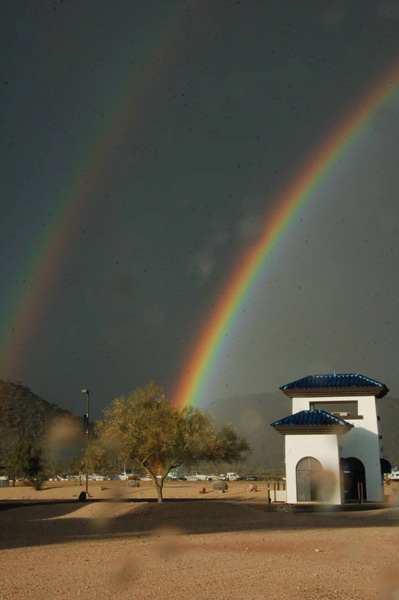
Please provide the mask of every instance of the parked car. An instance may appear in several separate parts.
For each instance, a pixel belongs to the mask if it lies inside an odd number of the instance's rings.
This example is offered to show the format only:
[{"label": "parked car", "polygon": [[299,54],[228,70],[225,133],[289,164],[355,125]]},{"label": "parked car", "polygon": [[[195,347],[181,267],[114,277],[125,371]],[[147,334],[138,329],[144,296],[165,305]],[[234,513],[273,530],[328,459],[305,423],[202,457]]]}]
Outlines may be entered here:
[{"label": "parked car", "polygon": [[254,475],[251,475],[247,476],[246,480],[249,481],[257,481],[258,479],[258,477]]},{"label": "parked car", "polygon": [[228,474],[227,472],[226,479],[228,481],[237,481],[241,479],[243,479],[243,477],[234,472],[229,472]]}]

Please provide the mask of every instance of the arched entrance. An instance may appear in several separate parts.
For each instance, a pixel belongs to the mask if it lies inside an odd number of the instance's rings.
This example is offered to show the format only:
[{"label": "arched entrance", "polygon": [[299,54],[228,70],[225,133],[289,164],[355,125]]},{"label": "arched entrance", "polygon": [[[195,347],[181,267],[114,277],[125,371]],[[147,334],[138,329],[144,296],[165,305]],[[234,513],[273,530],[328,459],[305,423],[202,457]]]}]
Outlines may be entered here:
[{"label": "arched entrance", "polygon": [[296,468],[297,498],[297,502],[303,502],[316,501],[320,498],[318,492],[320,476],[322,469],[321,463],[316,459],[312,457],[305,457],[298,462]]},{"label": "arched entrance", "polygon": [[344,493],[344,497],[345,501],[357,501],[362,499],[365,500],[367,499],[366,487],[365,468],[362,461],[354,457],[349,457],[344,459],[340,459],[340,466],[343,473]]}]

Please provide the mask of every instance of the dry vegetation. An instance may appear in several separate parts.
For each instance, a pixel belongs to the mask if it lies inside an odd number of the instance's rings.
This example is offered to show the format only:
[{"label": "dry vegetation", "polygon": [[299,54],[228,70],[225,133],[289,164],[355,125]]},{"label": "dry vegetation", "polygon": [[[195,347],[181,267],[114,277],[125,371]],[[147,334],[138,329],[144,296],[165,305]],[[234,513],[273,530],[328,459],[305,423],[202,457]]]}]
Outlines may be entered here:
[{"label": "dry vegetation", "polygon": [[[392,504],[377,510],[300,512],[288,513],[267,509],[265,482],[258,482],[258,493],[248,492],[248,482],[230,482],[228,492],[221,494],[206,484],[207,494],[198,494],[204,483],[167,482],[165,493],[166,502],[161,505],[148,500],[155,495],[151,484],[142,483],[140,488],[130,488],[123,482],[90,483],[91,502],[78,503],[77,498],[82,488],[72,483],[50,483],[42,493],[23,486],[0,489],[1,564],[2,570],[0,600],[20,598],[56,600],[72,596],[83,599],[194,599],[202,597],[239,600],[295,598],[299,600],[395,599],[399,597],[399,513]],[[42,504],[5,508],[12,499],[39,500]]]}]

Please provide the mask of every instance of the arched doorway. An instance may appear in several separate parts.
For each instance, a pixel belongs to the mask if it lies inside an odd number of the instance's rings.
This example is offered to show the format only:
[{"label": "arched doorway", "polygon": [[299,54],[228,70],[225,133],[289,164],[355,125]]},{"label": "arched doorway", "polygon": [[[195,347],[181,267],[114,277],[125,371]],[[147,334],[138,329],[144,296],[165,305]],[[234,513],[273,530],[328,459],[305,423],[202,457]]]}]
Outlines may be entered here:
[{"label": "arched doorway", "polygon": [[340,466],[343,473],[344,493],[344,497],[345,501],[357,501],[361,499],[367,500],[366,485],[365,468],[362,461],[354,457],[349,457],[340,460]]},{"label": "arched doorway", "polygon": [[303,502],[316,501],[320,498],[318,492],[320,476],[322,469],[321,463],[316,459],[312,457],[305,457],[298,462],[296,468],[297,498],[297,502]]}]

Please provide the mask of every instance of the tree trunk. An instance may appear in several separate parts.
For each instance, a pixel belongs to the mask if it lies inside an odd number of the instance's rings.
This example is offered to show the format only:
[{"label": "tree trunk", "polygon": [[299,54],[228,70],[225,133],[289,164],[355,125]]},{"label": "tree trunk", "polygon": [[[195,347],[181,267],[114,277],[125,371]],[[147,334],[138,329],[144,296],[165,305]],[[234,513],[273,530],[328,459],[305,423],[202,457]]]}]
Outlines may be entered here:
[{"label": "tree trunk", "polygon": [[158,478],[157,478],[155,473],[145,464],[145,461],[143,461],[142,465],[146,470],[152,479],[157,492],[157,499],[158,503],[162,503],[163,499],[163,489],[164,477],[161,478],[160,482],[158,482]]},{"label": "tree trunk", "polygon": [[163,501],[163,481],[162,479],[161,484],[158,484],[158,482],[156,482],[157,494],[157,499],[158,503],[162,503]]}]

